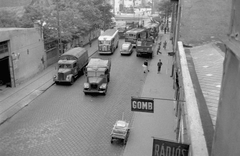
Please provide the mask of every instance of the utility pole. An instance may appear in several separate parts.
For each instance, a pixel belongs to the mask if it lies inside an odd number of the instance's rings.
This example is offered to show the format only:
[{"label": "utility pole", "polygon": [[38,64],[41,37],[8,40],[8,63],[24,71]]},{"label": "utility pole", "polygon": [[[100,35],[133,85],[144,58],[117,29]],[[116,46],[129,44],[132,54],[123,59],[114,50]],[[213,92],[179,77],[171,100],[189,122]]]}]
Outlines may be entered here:
[{"label": "utility pole", "polygon": [[57,3],[57,24],[58,38],[58,56],[60,56],[61,55],[63,51],[62,52],[62,47],[61,34],[60,23],[59,8],[59,1],[58,0],[56,1]]},{"label": "utility pole", "polygon": [[152,7],[151,12],[153,15],[155,11],[154,10],[154,0],[152,0]]}]

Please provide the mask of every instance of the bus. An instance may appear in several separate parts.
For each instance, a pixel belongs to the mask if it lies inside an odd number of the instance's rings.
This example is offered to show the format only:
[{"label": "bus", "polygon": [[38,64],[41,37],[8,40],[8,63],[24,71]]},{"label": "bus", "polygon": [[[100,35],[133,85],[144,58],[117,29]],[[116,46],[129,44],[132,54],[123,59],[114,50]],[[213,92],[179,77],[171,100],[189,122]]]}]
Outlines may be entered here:
[{"label": "bus", "polygon": [[134,45],[132,46],[136,46],[136,43],[138,39],[142,38],[146,38],[147,33],[146,30],[147,29],[141,28],[134,28],[130,30],[128,30],[125,34],[125,42],[130,42]]},{"label": "bus", "polygon": [[119,38],[118,30],[116,29],[109,29],[104,32],[104,33],[99,36],[98,41],[98,53],[101,54],[110,54],[114,53],[114,51],[118,48]]}]

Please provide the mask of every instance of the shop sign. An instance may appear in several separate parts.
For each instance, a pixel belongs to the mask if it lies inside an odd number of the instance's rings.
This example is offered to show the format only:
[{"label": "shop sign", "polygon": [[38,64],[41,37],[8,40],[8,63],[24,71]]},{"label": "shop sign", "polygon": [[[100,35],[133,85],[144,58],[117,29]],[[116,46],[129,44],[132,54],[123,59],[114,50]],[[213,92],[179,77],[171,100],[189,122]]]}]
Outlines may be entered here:
[{"label": "shop sign", "polygon": [[131,111],[145,112],[152,113],[154,112],[154,100],[151,98],[142,98],[132,97],[131,100]]},{"label": "shop sign", "polygon": [[153,145],[152,156],[188,156],[189,150],[189,146],[188,144],[184,144],[170,141],[155,139],[154,137],[153,141]]}]

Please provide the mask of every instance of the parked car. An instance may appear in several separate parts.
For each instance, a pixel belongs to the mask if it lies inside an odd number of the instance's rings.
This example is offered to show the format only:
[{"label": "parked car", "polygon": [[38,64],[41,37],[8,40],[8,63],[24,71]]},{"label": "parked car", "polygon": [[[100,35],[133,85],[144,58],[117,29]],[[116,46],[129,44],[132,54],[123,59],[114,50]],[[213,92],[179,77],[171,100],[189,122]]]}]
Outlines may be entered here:
[{"label": "parked car", "polygon": [[121,55],[125,55],[123,54],[127,55],[125,54],[131,55],[133,51],[133,47],[132,43],[128,42],[126,42],[122,44],[120,51]]}]

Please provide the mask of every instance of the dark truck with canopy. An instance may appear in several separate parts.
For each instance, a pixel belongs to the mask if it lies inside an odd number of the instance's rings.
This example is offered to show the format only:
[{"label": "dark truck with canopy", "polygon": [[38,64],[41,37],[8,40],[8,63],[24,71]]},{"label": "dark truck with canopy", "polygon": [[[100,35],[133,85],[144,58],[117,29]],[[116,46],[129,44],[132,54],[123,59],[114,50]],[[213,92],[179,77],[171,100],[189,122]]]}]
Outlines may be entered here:
[{"label": "dark truck with canopy", "polygon": [[57,73],[53,78],[56,84],[63,83],[61,82],[66,82],[72,84],[73,84],[76,78],[82,74],[83,74],[84,67],[88,64],[88,51],[84,48],[79,47],[71,49],[60,56],[58,63],[58,69]]},{"label": "dark truck with canopy", "polygon": [[144,27],[144,31],[142,32],[140,36],[137,40],[136,45],[136,56],[138,57],[144,55],[145,55],[151,58],[153,57],[153,50],[154,42],[158,35],[159,30],[158,28],[158,24],[152,23],[150,24],[149,24]]},{"label": "dark truck with canopy", "polygon": [[84,87],[83,91],[85,94],[90,93],[101,93],[105,95],[106,95],[107,90],[110,79],[111,61],[109,60],[105,60],[98,58],[91,58],[87,66],[86,67],[85,73],[87,81],[88,82],[84,83]]}]

